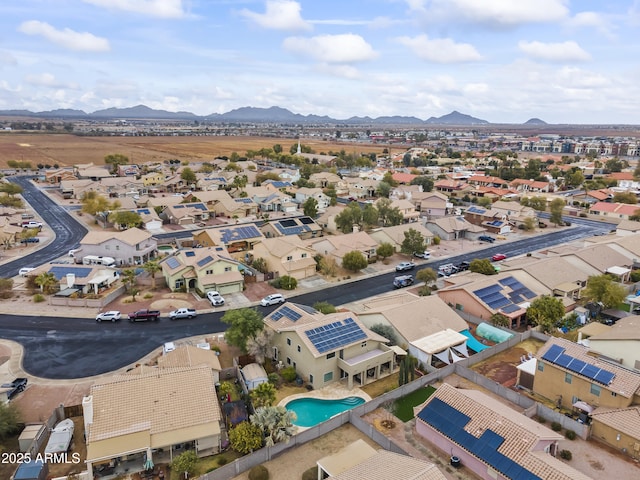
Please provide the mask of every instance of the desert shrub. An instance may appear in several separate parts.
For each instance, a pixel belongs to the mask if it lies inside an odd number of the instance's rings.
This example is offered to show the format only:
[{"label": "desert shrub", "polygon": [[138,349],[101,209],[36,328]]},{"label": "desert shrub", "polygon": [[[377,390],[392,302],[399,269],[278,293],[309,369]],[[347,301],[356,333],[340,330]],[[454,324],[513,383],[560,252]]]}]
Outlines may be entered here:
[{"label": "desert shrub", "polygon": [[277,373],[273,372],[268,374],[268,382],[274,385],[278,385],[280,381],[280,377]]},{"label": "desert shrub", "polygon": [[566,430],[565,435],[566,438],[570,440],[574,440],[576,438],[576,434],[575,431],[571,430]]},{"label": "desert shrub", "polygon": [[45,297],[41,294],[35,294],[33,298],[34,303],[40,303],[44,301],[45,301]]},{"label": "desert shrub", "polygon": [[153,298],[153,294],[149,293],[147,293],[142,297],[145,299],[149,299]]},{"label": "desert shrub", "polygon": [[221,350],[219,346],[215,345],[213,345],[212,347],[211,345],[211,350],[218,353],[221,353]]},{"label": "desert shrub", "polygon": [[285,368],[283,368],[280,372],[280,374],[284,381],[288,382],[292,382],[297,378],[297,374],[295,369],[293,366],[289,366]]},{"label": "desert shrub", "polygon": [[302,480],[315,480],[318,478],[317,467],[318,466],[313,466],[305,471],[302,476]]},{"label": "desert shrub", "polygon": [[257,465],[250,470],[248,476],[250,480],[269,480],[269,473],[266,467],[262,465]]},{"label": "desert shrub", "polygon": [[537,422],[542,424],[546,423],[546,419],[541,416],[536,416],[535,419]]},{"label": "desert shrub", "polygon": [[285,276],[280,277],[280,288],[284,289],[285,290],[293,290],[298,287],[297,286],[297,281],[298,280],[293,277],[285,275]]},{"label": "desert shrub", "polygon": [[562,427],[560,423],[556,422],[552,422],[551,424],[551,428],[552,430],[557,432],[561,431]]},{"label": "desert shrub", "polygon": [[560,451],[560,457],[565,460],[571,460],[572,458],[572,454],[570,450],[568,450],[564,449]]},{"label": "desert shrub", "polygon": [[630,277],[631,281],[635,283],[636,282],[640,282],[640,270],[635,270],[631,272]]},{"label": "desert shrub", "polygon": [[228,463],[228,459],[225,457],[223,456],[217,459],[217,461],[218,465],[221,466],[226,465]]}]

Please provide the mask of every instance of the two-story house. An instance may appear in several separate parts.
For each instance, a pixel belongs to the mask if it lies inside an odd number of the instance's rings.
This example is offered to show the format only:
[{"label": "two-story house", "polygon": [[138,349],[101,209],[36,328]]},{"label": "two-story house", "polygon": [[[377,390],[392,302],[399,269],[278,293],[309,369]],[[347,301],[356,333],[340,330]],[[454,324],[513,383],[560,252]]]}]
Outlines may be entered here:
[{"label": "two-story house", "polygon": [[79,259],[85,256],[101,256],[114,258],[119,265],[142,265],[157,255],[157,242],[149,232],[136,228],[131,228],[126,230],[114,232],[101,230],[94,230],[87,233],[80,243],[80,251],[76,253],[75,257]]},{"label": "two-story house", "polygon": [[287,275],[299,279],[307,278],[316,274],[316,264],[314,257],[317,253],[312,248],[306,247],[302,241],[296,236],[272,238],[266,238],[254,245],[252,253],[255,258],[263,258],[266,262],[270,272],[277,272],[280,276]]}]

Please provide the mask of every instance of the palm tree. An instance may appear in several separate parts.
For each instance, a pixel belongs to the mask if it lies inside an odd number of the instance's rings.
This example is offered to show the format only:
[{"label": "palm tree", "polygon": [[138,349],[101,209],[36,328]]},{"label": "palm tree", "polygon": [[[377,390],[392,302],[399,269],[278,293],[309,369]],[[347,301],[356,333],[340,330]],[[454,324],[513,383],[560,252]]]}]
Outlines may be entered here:
[{"label": "palm tree", "polygon": [[265,446],[272,446],[276,443],[283,442],[287,443],[296,432],[297,428],[293,423],[296,419],[295,412],[288,410],[282,406],[271,406],[269,407],[260,407],[256,409],[256,413],[250,416],[251,423],[259,427],[263,430],[265,437]]},{"label": "palm tree", "polygon": [[34,280],[35,284],[39,286],[42,292],[51,294],[58,282],[54,274],[50,272],[43,272],[37,276]]},{"label": "palm tree", "polygon": [[158,271],[162,270],[162,268],[156,260],[150,260],[144,264],[143,268],[146,272],[150,274],[152,281],[152,290],[155,290],[156,286],[156,280],[155,275]]},{"label": "palm tree", "polygon": [[135,270],[131,269],[126,269],[121,272],[121,280],[127,290],[127,291],[131,292],[136,283],[136,275]]}]

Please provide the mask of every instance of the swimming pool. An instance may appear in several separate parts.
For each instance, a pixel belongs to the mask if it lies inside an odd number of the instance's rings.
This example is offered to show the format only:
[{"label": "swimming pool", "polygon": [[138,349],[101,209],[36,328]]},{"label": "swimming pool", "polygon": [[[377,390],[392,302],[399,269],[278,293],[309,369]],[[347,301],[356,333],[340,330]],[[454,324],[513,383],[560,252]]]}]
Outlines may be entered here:
[{"label": "swimming pool", "polygon": [[323,422],[335,415],[351,409],[366,402],[363,398],[353,396],[341,399],[329,400],[308,397],[296,399],[291,401],[286,404],[286,408],[296,413],[297,419],[293,424],[303,427],[311,427]]}]

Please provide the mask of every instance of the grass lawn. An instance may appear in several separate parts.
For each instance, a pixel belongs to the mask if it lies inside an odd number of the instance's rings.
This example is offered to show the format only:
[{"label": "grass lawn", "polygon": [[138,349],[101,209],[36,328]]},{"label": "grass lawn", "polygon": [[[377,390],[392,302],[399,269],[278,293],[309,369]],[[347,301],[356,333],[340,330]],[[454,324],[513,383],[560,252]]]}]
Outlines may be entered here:
[{"label": "grass lawn", "polygon": [[242,456],[242,455],[232,450],[228,450],[228,451],[215,455],[203,458],[198,461],[196,468],[196,475],[203,475],[208,472],[227,464]]},{"label": "grass lawn", "polygon": [[375,398],[398,387],[398,382],[399,372],[395,372],[395,373],[376,381],[359,388],[365,392],[372,398]]},{"label": "grass lawn", "polygon": [[621,310],[626,312],[630,312],[630,305],[626,303],[622,303],[618,305],[617,304],[616,309]]},{"label": "grass lawn", "polygon": [[427,386],[419,389],[397,400],[394,404],[394,415],[404,422],[407,422],[414,418],[413,407],[420,405],[435,391],[435,388],[431,386]]}]

